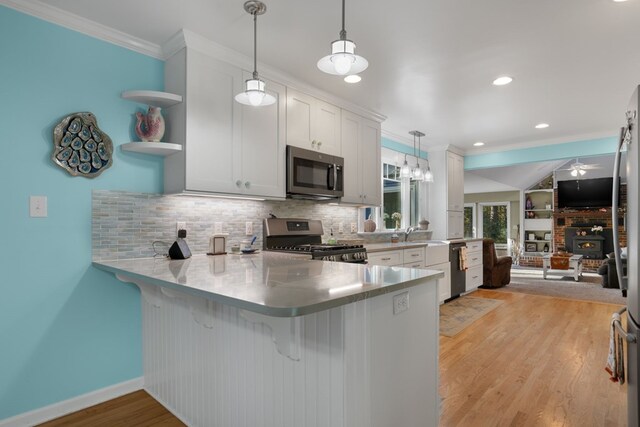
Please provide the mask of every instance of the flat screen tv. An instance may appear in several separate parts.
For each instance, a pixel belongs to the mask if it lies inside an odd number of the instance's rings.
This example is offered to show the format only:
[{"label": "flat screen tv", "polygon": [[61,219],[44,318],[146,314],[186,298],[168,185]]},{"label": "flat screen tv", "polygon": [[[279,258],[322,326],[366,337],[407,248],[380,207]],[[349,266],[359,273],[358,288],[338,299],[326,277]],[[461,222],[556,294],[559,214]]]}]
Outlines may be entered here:
[{"label": "flat screen tv", "polygon": [[559,181],[557,186],[558,194],[558,208],[570,208],[579,209],[612,207],[613,182],[613,178],[609,177],[607,178],[583,179],[575,180]]}]

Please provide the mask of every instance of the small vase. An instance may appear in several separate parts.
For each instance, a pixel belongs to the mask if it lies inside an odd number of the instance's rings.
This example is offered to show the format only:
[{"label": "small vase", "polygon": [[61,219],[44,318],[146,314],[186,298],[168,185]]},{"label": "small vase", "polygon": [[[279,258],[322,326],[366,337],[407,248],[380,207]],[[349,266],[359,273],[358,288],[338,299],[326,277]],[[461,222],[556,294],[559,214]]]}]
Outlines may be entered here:
[{"label": "small vase", "polygon": [[136,113],[137,120],[135,130],[136,135],[144,142],[160,142],[165,132],[165,122],[161,112],[161,108],[149,106],[146,115],[139,112]]},{"label": "small vase", "polygon": [[396,220],[395,225],[395,229],[398,230],[400,229],[400,221]]}]

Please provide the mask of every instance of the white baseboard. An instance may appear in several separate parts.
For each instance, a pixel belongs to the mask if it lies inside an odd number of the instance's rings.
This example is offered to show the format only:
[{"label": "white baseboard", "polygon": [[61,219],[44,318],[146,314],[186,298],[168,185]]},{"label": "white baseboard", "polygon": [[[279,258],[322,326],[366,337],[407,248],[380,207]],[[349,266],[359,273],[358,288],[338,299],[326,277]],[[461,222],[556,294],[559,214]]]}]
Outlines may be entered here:
[{"label": "white baseboard", "polygon": [[143,377],[137,378],[94,391],[60,402],[2,420],[0,420],[0,427],[18,427],[31,426],[45,422],[86,408],[121,396],[136,391],[143,389],[144,383]]}]

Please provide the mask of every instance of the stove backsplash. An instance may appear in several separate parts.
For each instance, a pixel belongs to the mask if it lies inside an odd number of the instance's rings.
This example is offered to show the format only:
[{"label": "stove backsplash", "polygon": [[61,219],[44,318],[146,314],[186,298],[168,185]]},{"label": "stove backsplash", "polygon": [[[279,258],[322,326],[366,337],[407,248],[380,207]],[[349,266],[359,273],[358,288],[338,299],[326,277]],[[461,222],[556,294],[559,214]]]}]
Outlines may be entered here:
[{"label": "stove backsplash", "polygon": [[[256,201],[183,196],[174,196],[101,190],[93,190],[92,195],[92,248],[94,260],[137,258],[154,256],[153,241],[174,242],[176,235],[176,221],[187,222],[187,241],[193,254],[207,253],[210,236],[214,234],[215,222],[223,222],[222,232],[229,234],[227,241],[227,249],[245,239],[245,222],[252,221],[254,234],[258,237],[255,246],[262,249],[262,221],[270,212],[279,217],[289,217],[319,219],[323,222],[324,234],[323,241],[327,240],[332,227],[336,239],[358,239],[358,235],[349,233],[351,223],[357,223],[357,208],[332,205],[310,201],[297,200],[275,201]],[[339,222],[343,223],[345,233],[338,234]]]}]

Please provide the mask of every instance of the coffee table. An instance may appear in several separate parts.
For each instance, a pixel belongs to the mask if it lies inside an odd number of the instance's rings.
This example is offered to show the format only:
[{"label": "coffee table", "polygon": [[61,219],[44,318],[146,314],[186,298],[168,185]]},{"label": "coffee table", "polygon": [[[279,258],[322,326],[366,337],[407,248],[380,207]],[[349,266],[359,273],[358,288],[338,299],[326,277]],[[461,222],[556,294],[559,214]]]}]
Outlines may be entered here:
[{"label": "coffee table", "polygon": [[[573,275],[575,282],[579,281],[582,275],[582,271],[583,267],[582,265],[583,255],[574,255],[569,258],[569,270],[553,270],[556,271],[568,271],[572,270]],[[550,268],[550,262],[551,254],[543,255],[543,279],[546,279],[547,272]]]}]

